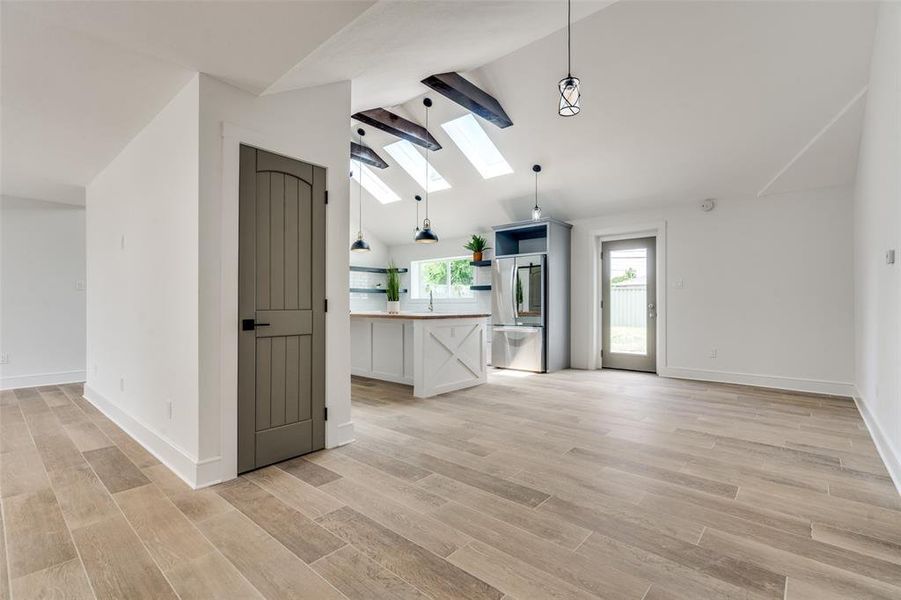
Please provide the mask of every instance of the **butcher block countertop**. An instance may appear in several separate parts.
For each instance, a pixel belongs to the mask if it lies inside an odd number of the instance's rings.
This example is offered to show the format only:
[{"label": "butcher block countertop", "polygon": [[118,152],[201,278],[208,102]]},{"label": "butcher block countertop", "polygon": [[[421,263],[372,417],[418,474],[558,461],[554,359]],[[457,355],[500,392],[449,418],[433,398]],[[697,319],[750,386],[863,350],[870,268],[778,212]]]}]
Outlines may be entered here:
[{"label": "butcher block countertop", "polygon": [[411,312],[389,313],[381,311],[367,311],[363,312],[350,312],[351,317],[375,318],[407,320],[418,319],[447,319],[470,318],[480,318],[489,317],[491,313],[452,313],[430,312]]}]

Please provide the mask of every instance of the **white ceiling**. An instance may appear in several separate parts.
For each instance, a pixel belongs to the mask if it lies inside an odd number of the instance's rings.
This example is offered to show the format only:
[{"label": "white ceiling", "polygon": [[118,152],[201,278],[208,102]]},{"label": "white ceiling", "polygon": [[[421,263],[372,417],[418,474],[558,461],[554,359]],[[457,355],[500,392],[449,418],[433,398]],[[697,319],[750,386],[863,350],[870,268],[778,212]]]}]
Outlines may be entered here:
[{"label": "white ceiling", "polygon": [[[563,30],[466,74],[499,99],[515,124],[503,131],[480,120],[516,173],[484,181],[446,136],[439,124],[464,111],[434,92],[430,130],[445,148],[431,154],[433,163],[454,188],[431,194],[431,218],[439,236],[457,237],[492,224],[528,218],[533,192],[532,163],[541,163],[540,198],[545,214],[568,219],[712,197],[753,197],[803,149],[867,84],[875,14],[873,4],[810,2],[621,2],[586,18],[573,27],[573,73],[582,78],[583,112],[569,119],[556,116],[556,82],[565,74]],[[855,173],[863,102],[857,103],[774,183],[770,193],[852,183]],[[385,152],[378,152],[392,166],[378,173],[405,201],[384,207],[368,197],[363,210],[366,228],[388,245],[409,242],[415,207],[412,196],[422,192]],[[420,97],[397,110],[421,123],[425,120]],[[368,127],[367,141],[378,149],[392,139]]]},{"label": "white ceiling", "polygon": [[[470,1],[323,0],[285,1],[27,1],[3,0],[2,5],[2,190],[3,194],[79,204],[84,202],[84,188],[189,79],[192,72],[203,72],[254,93],[274,92],[355,78],[355,101],[366,107],[380,105],[383,97],[398,103],[424,90],[418,80],[433,72],[482,65],[564,25],[561,3],[542,0]],[[608,4],[610,0],[577,2],[576,16],[586,15]]]},{"label": "white ceiling", "polygon": [[[429,0],[412,2],[379,2],[311,53],[270,87],[266,93],[274,93],[346,80],[353,80],[353,111],[398,104],[422,92],[421,80],[432,74],[453,71],[469,71],[566,26],[565,3],[560,0]],[[611,4],[616,0],[577,0],[573,7],[573,20],[579,20]]]},{"label": "white ceiling", "polygon": [[[569,218],[711,196],[755,194],[819,134],[814,145],[774,182],[769,192],[842,184],[853,179],[863,102],[847,112],[825,133],[822,128],[866,85],[874,21],[874,5],[860,2],[711,2],[577,1],[574,7],[573,70],[583,81],[584,111],[569,120],[556,116],[556,83],[565,73],[564,4],[559,0],[460,1],[186,2],[2,2],[2,194],[82,204],[83,188],[198,70],[256,93],[270,93],[352,78],[355,109],[406,103],[393,109],[422,123],[421,78],[431,73],[458,69],[498,98],[516,124],[502,131],[487,123],[486,130],[516,171],[485,182],[445,135],[439,123],[463,114],[463,109],[436,94],[430,129],[445,147],[431,158],[454,188],[431,195],[431,216],[442,237],[455,237],[484,226],[526,217],[532,199],[532,163],[542,163],[541,198],[547,214]],[[416,185],[380,148],[394,139],[372,129],[366,138],[392,166],[381,174],[404,200],[388,207],[366,198],[367,229],[387,243],[407,243],[414,218]]]}]

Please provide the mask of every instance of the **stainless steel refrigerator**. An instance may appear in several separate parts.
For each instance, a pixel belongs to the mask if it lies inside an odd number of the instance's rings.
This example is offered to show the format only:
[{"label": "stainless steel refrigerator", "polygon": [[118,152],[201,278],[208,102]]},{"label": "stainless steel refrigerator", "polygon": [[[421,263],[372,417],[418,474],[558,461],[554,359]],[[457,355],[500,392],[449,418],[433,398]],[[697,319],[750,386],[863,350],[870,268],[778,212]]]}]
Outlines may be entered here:
[{"label": "stainless steel refrigerator", "polygon": [[494,367],[540,372],[546,372],[546,309],[546,258],[545,253],[495,259],[492,266],[492,363]]}]

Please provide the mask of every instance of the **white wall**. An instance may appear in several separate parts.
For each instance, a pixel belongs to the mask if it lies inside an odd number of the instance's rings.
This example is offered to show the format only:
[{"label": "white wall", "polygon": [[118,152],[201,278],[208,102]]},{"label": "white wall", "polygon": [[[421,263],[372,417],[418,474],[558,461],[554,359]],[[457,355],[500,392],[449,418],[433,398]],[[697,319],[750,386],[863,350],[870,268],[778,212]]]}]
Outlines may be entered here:
[{"label": "white wall", "polygon": [[[572,309],[573,313],[572,346],[573,367],[594,368],[598,323],[596,287],[597,269],[595,234],[600,231],[628,230],[665,221],[665,268],[659,274],[658,296],[666,296],[661,319],[666,323],[665,342],[666,364],[658,364],[658,371],[664,375],[762,385],[851,395],[853,376],[853,313],[851,215],[851,189],[836,188],[758,198],[754,196],[720,200],[715,210],[705,214],[695,204],[575,221],[573,231]],[[711,349],[717,348],[717,358],[710,358]],[[680,280],[684,283],[680,290],[674,286]]]},{"label": "white wall", "polygon": [[[198,119],[199,80],[195,76],[87,187],[87,375],[86,396],[186,479],[192,480],[198,453]],[[166,403],[172,402],[171,419]]]},{"label": "white wall", "polygon": [[81,381],[85,379],[85,291],[76,284],[85,282],[85,210],[81,207],[40,201],[3,197],[0,207],[0,341],[0,352],[10,362],[0,365],[0,388],[4,389]]},{"label": "white wall", "polygon": [[[870,80],[858,168],[854,210],[856,369],[857,394],[859,405],[883,458],[894,478],[897,487],[901,491],[901,5],[887,1],[880,6],[871,67]],[[896,250],[896,264],[886,265],[885,252],[890,249]]]},{"label": "white wall", "polygon": [[237,216],[238,144],[242,142],[328,168],[329,203],[327,209],[327,273],[326,290],[329,306],[326,321],[326,401],[329,411],[325,441],[330,448],[353,440],[350,406],[349,314],[348,281],[349,228],[348,219],[348,149],[347,128],[350,121],[350,82],[344,82],[310,89],[258,97],[201,74],[200,89],[200,435],[201,484],[233,475],[236,462],[237,364],[237,291],[238,223]]}]

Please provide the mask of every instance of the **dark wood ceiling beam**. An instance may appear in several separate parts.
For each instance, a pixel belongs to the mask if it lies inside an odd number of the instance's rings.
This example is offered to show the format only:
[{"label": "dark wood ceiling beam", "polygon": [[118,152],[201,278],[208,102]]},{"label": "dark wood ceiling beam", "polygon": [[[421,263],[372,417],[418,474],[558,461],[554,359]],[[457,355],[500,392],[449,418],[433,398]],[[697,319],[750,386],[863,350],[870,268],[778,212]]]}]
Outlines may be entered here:
[{"label": "dark wood ceiling beam", "polygon": [[370,148],[351,141],[350,157],[354,160],[358,160],[368,165],[381,169],[387,168],[388,164],[376,153]]},{"label": "dark wood ceiling beam", "polygon": [[430,150],[440,150],[441,146],[438,142],[424,127],[403,118],[383,108],[377,108],[355,113],[352,118],[402,139]]},{"label": "dark wood ceiling beam", "polygon": [[455,72],[449,72],[433,75],[421,81],[422,83],[456,103],[502,129],[511,126],[513,123],[500,104],[495,98]]}]

